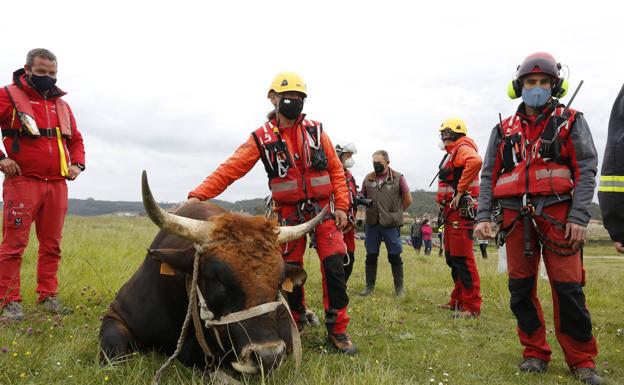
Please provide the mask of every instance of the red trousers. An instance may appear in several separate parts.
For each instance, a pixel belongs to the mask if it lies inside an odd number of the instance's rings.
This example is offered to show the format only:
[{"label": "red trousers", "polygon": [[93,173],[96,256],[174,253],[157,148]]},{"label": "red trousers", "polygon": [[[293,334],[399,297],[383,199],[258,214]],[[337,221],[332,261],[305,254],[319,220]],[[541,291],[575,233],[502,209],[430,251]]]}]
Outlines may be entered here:
[{"label": "red trousers", "polygon": [[343,236],[346,247],[348,253],[353,253],[355,250],[355,229],[356,228],[352,227],[347,232],[343,233]]},{"label": "red trousers", "polygon": [[0,300],[2,304],[15,301],[21,301],[20,290],[20,270],[23,252],[28,243],[31,224],[34,220],[39,246],[37,272],[37,284],[38,302],[57,293],[57,273],[61,257],[60,245],[63,225],[68,203],[67,194],[67,186],[65,180],[55,181],[47,181],[35,178],[20,176],[4,179],[3,186],[3,200],[4,204],[3,221],[3,238],[0,248]]},{"label": "red trousers", "polygon": [[[346,291],[345,277],[343,267],[343,259],[346,249],[342,232],[337,229],[334,219],[326,219],[315,228],[314,235],[316,250],[321,262],[323,301],[325,313],[325,318],[328,329],[335,334],[345,333],[349,320],[347,312],[348,297]],[[282,245],[283,258],[285,262],[303,266],[303,258],[307,244],[307,236]],[[302,287],[289,294],[289,303],[294,317],[297,322],[305,310],[305,295]],[[297,218],[297,209],[294,205],[279,208],[279,219],[286,219],[288,225],[298,222]],[[304,220],[309,220],[313,215],[305,213]]]},{"label": "red trousers", "polygon": [[473,221],[460,218],[458,210],[445,209],[444,246],[447,265],[451,268],[451,275],[454,282],[454,289],[451,294],[449,304],[454,307],[475,313],[480,315],[480,310],[482,299],[480,292],[480,279],[473,251],[473,242],[472,235]]},{"label": "red trousers", "polygon": [[[555,332],[558,341],[564,353],[566,362],[570,368],[595,367],[594,359],[597,354],[597,345],[592,333],[591,318],[586,306],[582,287],[584,283],[584,273],[580,251],[570,256],[562,256],[544,247],[540,247],[535,231],[531,229],[531,246],[534,254],[533,258],[524,256],[523,236],[523,223],[520,218],[506,237],[506,247],[512,310],[517,319],[519,340],[524,347],[523,357],[534,357],[549,361],[551,356],[551,349],[546,339],[546,330],[542,310],[536,292],[540,256],[543,257],[551,287],[553,303]],[[536,216],[535,220],[538,227],[545,236],[561,244],[567,243],[565,236],[565,225],[570,204],[566,202],[543,208],[543,212],[548,217]],[[503,215],[503,228],[509,225],[518,215],[517,211],[505,209]]]}]

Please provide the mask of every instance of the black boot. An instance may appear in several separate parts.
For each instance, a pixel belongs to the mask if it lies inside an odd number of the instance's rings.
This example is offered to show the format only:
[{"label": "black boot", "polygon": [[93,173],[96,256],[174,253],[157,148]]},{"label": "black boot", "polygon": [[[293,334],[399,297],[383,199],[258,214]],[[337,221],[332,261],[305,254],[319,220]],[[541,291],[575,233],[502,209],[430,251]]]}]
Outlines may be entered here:
[{"label": "black boot", "polygon": [[405,295],[404,290],[403,281],[404,283],[404,269],[402,263],[397,265],[391,265],[392,272],[394,281],[395,291],[395,295],[400,298]]},{"label": "black boot", "polygon": [[366,282],[366,286],[363,291],[358,294],[361,296],[367,296],[371,294],[374,290],[376,280],[377,270],[377,264],[373,265],[365,265]]}]

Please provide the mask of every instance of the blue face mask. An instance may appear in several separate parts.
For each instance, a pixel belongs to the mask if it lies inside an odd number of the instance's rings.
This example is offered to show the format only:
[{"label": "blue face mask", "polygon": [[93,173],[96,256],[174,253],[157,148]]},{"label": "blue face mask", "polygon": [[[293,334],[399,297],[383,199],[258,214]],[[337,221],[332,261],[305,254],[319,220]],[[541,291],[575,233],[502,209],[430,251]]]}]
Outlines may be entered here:
[{"label": "blue face mask", "polygon": [[530,89],[523,88],[522,93],[522,99],[527,106],[534,108],[539,108],[545,105],[548,101],[551,95],[551,89],[547,89],[540,87],[535,87]]}]

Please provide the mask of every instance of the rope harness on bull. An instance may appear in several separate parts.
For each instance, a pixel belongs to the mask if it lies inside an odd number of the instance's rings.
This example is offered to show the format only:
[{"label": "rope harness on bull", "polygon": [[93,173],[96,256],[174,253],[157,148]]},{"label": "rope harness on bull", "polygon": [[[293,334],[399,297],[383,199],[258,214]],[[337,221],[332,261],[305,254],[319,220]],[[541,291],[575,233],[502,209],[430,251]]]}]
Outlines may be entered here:
[{"label": "rope harness on bull", "polygon": [[[215,338],[221,349],[225,352],[226,350],[221,340],[218,331],[213,327],[219,325],[227,325],[233,323],[239,323],[244,320],[256,317],[267,313],[276,311],[279,306],[284,306],[290,318],[292,344],[295,361],[295,372],[299,372],[302,356],[302,346],[298,330],[287,303],[279,290],[277,296],[277,301],[262,304],[249,309],[229,314],[216,319],[208,307],[198,286],[199,268],[199,262],[203,250],[200,245],[195,244],[195,252],[193,266],[193,271],[191,279],[187,276],[187,290],[189,303],[179,338],[174,352],[167,360],[155,373],[150,385],[159,385],[160,378],[163,372],[180,353],[187,336],[190,320],[193,320],[196,338],[204,354],[207,368],[214,366],[216,359],[205,339],[202,326],[202,320],[206,329],[214,330]],[[218,383],[232,385],[240,385],[240,382],[216,368],[210,375]]]},{"label": "rope harness on bull", "polygon": [[[174,352],[160,368],[156,371],[151,383],[153,385],[158,385],[163,372],[180,353],[187,334],[192,312],[192,307],[196,299],[195,291],[192,291],[189,296],[189,302],[186,314],[178,341]],[[198,280],[199,272],[200,250],[196,247],[193,265],[192,284],[196,285]]]}]

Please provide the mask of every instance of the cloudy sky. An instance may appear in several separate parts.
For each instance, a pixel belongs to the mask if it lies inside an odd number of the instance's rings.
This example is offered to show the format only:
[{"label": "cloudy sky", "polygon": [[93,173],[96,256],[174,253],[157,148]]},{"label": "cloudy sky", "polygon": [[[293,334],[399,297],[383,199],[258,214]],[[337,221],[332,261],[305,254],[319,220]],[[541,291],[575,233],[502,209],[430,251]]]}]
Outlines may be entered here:
[{"label": "cloudy sky", "polygon": [[[601,156],[605,145],[608,119],[612,104],[624,80],[624,52],[621,40],[621,10],[615,2],[455,1],[423,2],[377,1],[116,1],[37,1],[3,3],[0,25],[0,82],[9,84],[13,70],[23,66],[28,49],[45,46],[59,57],[59,86],[68,92],[66,100],[71,104],[85,139],[88,170],[70,186],[70,197],[140,201],[140,171],[146,168],[157,200],[179,201],[234,151],[263,120],[271,106],[265,96],[275,73],[290,69],[305,77],[309,94],[305,110],[311,118],[322,121],[333,142],[354,141],[358,148],[354,173],[359,181],[372,168],[370,154],[381,147],[390,153],[391,166],[405,174],[411,189],[427,189],[442,154],[438,147],[437,128],[446,117],[459,116],[467,122],[471,134],[483,150],[500,111],[505,116],[514,112],[518,102],[506,98],[506,87],[518,63],[531,52],[549,51],[568,68],[572,88],[582,79],[586,81],[573,105],[585,113]],[[263,196],[269,192],[261,162],[243,179],[233,184],[220,198],[232,201]]]}]

